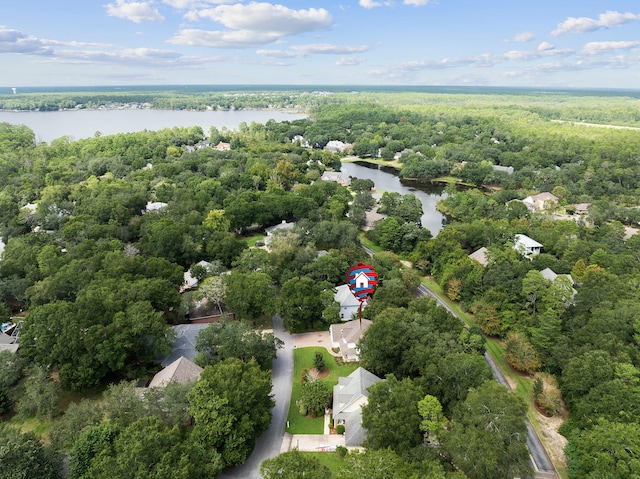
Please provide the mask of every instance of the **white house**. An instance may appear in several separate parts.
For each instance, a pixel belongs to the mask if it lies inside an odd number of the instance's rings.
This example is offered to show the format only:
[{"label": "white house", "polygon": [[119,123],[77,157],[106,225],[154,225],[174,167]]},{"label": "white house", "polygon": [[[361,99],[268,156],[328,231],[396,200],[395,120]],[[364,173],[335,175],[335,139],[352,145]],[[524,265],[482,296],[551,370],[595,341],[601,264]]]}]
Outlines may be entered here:
[{"label": "white house", "polygon": [[363,317],[362,321],[355,319],[344,323],[332,324],[330,327],[330,334],[332,343],[332,347],[339,349],[341,355],[346,362],[359,361],[359,352],[357,347],[357,343],[364,333],[373,322]]},{"label": "white house", "polygon": [[360,301],[353,295],[347,284],[337,286],[334,298],[335,301],[340,304],[340,318],[344,321],[348,321],[359,314]]},{"label": "white house", "polygon": [[368,404],[369,388],[374,384],[383,380],[379,377],[363,368],[360,367],[346,377],[338,377],[338,383],[333,390],[333,408],[332,413],[337,425],[341,424],[345,426],[345,447],[357,447],[361,446],[365,438],[365,431],[362,426],[362,406]]},{"label": "white house", "polygon": [[147,202],[145,209],[143,213],[154,212],[160,211],[168,206],[168,204],[164,202]]},{"label": "white house", "polygon": [[526,256],[531,255],[536,255],[540,253],[543,247],[544,246],[531,238],[523,234],[516,234],[514,248],[520,253]]},{"label": "white house", "polygon": [[[191,275],[191,270],[187,270],[187,271],[183,273],[183,284],[180,290],[181,292],[185,290],[194,288],[198,286],[198,280]],[[199,262],[198,261],[197,265],[201,266],[208,271],[211,266],[209,262],[203,260]]]}]

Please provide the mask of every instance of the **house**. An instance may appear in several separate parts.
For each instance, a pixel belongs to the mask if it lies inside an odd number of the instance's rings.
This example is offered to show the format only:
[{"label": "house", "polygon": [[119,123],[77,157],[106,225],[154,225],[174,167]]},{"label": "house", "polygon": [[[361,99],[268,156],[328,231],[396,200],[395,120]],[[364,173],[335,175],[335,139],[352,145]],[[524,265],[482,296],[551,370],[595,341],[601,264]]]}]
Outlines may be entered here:
[{"label": "house", "polygon": [[156,374],[149,383],[149,387],[166,387],[169,383],[185,384],[191,382],[196,382],[199,378],[203,368],[202,368],[183,356],[181,356]]},{"label": "house", "polygon": [[[198,280],[191,273],[191,269],[183,273],[183,283],[180,289],[180,292],[197,287],[198,285]],[[199,262],[198,261],[197,265],[203,267],[207,272],[212,265],[208,262],[203,260]]]},{"label": "house", "polygon": [[577,204],[574,204],[574,210],[576,214],[580,215],[584,215],[588,213],[588,209],[591,205],[591,203],[581,203]]},{"label": "house", "polygon": [[217,145],[212,147],[212,149],[219,151],[227,151],[231,150],[231,146],[230,143],[220,141]]},{"label": "house", "polygon": [[279,224],[266,228],[265,229],[266,236],[264,240],[265,243],[268,247],[270,244],[273,236],[277,231],[282,231],[293,228],[296,224],[293,222],[286,222],[285,220],[281,220],[283,221]]},{"label": "house", "polygon": [[345,177],[341,172],[333,172],[325,171],[319,180],[330,182],[334,182],[339,184],[343,186],[350,186],[350,179]]},{"label": "house", "polygon": [[558,197],[552,194],[547,192],[543,192],[536,195],[526,197],[522,201],[532,213],[533,212],[544,210],[549,210],[555,208],[558,204]]},{"label": "house", "polygon": [[311,148],[309,141],[305,139],[302,135],[295,135],[292,139],[292,143],[294,143],[299,142],[300,146],[306,148]]},{"label": "house", "polygon": [[545,269],[540,271],[540,272],[544,279],[551,282],[555,282],[557,278],[567,278],[568,282],[568,285],[570,285],[571,291],[567,291],[566,297],[564,298],[564,302],[568,304],[573,304],[576,293],[577,295],[577,290],[572,286],[575,284],[573,279],[570,274],[563,274],[557,275],[553,270],[549,268],[545,268]]},{"label": "house", "polygon": [[327,143],[324,148],[325,149],[333,153],[341,152],[352,148],[352,145],[338,140],[332,140]]},{"label": "house", "polygon": [[142,213],[155,212],[160,211],[168,206],[168,204],[164,202],[147,202],[145,209]]},{"label": "house", "polygon": [[507,174],[513,174],[514,172],[514,168],[510,166],[492,165],[492,168],[494,171],[503,172]]},{"label": "house", "polygon": [[332,413],[336,425],[341,424],[345,426],[345,447],[357,447],[361,446],[365,438],[365,431],[362,426],[362,406],[368,404],[368,389],[373,385],[383,380],[379,377],[363,368],[360,367],[346,377],[338,377],[338,383],[333,390],[333,409]]},{"label": "house", "polygon": [[469,258],[476,261],[482,265],[486,267],[490,260],[489,253],[486,247],[481,247],[481,248],[472,253],[468,255]]},{"label": "house", "polygon": [[515,236],[514,247],[518,252],[526,256],[531,255],[536,255],[540,253],[543,247],[544,246],[531,238],[523,234],[516,234]]},{"label": "house", "polygon": [[340,304],[340,317],[342,321],[347,321],[358,315],[360,305],[360,301],[355,297],[347,284],[337,286],[334,298],[335,301]]},{"label": "house", "polygon": [[171,353],[167,356],[161,359],[161,364],[164,368],[174,362],[182,356],[191,361],[194,361],[197,354],[196,345],[197,341],[197,337],[201,330],[209,326],[209,324],[204,324],[182,324],[173,326],[173,340]]},{"label": "house", "polygon": [[334,324],[330,325],[330,335],[332,343],[332,347],[338,348],[344,361],[350,362],[359,360],[359,353],[357,343],[364,333],[371,325],[373,321],[363,318],[361,321],[356,319],[342,323]]}]

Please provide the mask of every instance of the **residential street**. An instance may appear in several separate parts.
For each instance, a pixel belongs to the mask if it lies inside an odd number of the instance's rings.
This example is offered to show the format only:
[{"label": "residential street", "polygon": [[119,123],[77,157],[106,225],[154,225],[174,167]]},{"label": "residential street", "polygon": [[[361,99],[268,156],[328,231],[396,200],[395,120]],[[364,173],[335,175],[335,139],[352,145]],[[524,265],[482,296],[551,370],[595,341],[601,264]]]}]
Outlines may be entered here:
[{"label": "residential street", "polygon": [[242,465],[219,474],[218,479],[262,479],[259,471],[261,462],[265,459],[277,456],[280,452],[281,445],[285,430],[285,425],[288,412],[293,380],[293,336],[282,329],[282,319],[275,314],[273,321],[274,335],[284,341],[284,348],[279,350],[276,358],[273,362],[272,375],[273,393],[276,404],[272,411],[273,415],[271,424],[267,430],[258,438],[253,452],[247,461]]}]

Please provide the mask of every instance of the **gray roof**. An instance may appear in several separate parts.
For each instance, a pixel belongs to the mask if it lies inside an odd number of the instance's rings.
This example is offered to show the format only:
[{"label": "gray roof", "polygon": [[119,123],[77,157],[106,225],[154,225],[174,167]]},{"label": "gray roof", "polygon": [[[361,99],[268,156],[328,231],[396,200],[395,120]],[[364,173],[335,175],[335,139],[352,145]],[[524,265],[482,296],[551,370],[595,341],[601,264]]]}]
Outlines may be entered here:
[{"label": "gray roof", "polygon": [[347,377],[339,377],[338,384],[334,386],[333,415],[334,419],[345,421],[345,446],[360,446],[364,438],[364,431],[361,425],[361,410],[362,405],[366,404],[369,393],[368,388],[382,379],[363,368],[361,366]]},{"label": "gray roof", "polygon": [[195,348],[196,344],[196,335],[203,329],[210,325],[205,323],[203,324],[183,324],[175,326],[173,328],[175,336],[172,347],[172,352],[162,360],[161,364],[164,368],[169,365],[181,357],[185,357],[191,361],[195,359],[197,352]]},{"label": "gray roof", "polygon": [[336,292],[334,296],[334,300],[339,303],[342,307],[355,306],[359,306],[360,302],[354,295],[347,284],[344,284],[336,287]]}]

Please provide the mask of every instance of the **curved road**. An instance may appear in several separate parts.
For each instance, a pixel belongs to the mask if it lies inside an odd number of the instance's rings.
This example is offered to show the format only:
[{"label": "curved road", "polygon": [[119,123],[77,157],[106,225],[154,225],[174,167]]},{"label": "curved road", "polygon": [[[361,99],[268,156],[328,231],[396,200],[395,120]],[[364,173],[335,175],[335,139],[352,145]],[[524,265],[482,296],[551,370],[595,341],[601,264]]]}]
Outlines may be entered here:
[{"label": "curved road", "polygon": [[284,347],[277,351],[277,356],[272,365],[272,391],[276,406],[272,410],[272,420],[268,429],[257,439],[252,453],[245,463],[235,468],[225,470],[216,477],[222,479],[261,479],[262,477],[259,472],[261,462],[265,459],[277,456],[279,454],[285,430],[285,424],[288,413],[292,387],[294,365],[293,360],[293,336],[282,329],[282,319],[276,315],[273,319],[273,333],[284,342]]},{"label": "curved road", "polygon": [[[527,434],[526,443],[530,453],[530,457],[534,473],[535,478],[543,479],[551,478],[549,479],[557,478],[555,470],[538,436],[532,427],[529,420],[526,420]],[[443,300],[426,286],[421,283],[418,289],[419,296],[428,296],[436,300],[436,302],[454,316],[459,317]],[[485,352],[485,357],[487,362],[491,368],[494,376],[499,384],[506,386],[509,390],[511,389],[505,378],[489,354]]]}]

